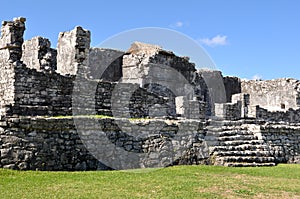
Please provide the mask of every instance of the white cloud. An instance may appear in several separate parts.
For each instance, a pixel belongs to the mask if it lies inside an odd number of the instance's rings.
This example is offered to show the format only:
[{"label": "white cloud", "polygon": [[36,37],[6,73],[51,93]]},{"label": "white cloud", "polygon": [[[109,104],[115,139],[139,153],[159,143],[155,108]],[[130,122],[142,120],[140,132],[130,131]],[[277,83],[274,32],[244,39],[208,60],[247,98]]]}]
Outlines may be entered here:
[{"label": "white cloud", "polygon": [[175,26],[178,27],[182,27],[183,26],[183,22],[179,21],[175,23]]},{"label": "white cloud", "polygon": [[200,39],[200,42],[208,46],[214,47],[217,46],[223,46],[228,44],[227,36],[225,35],[217,35],[217,36],[210,38],[208,38]]},{"label": "white cloud", "polygon": [[257,74],[255,74],[252,78],[252,80],[261,80],[262,78],[262,76]]},{"label": "white cloud", "polygon": [[182,21],[178,21],[172,24],[170,24],[170,27],[173,28],[179,28],[184,26],[184,23]]}]

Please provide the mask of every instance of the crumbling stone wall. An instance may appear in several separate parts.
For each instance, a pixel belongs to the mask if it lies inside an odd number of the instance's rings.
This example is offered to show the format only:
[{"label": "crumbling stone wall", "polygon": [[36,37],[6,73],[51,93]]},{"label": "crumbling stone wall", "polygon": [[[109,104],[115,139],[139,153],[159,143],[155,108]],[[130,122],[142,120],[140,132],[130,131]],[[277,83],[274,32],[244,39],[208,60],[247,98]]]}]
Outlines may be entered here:
[{"label": "crumbling stone wall", "polygon": [[2,22],[1,33],[0,47],[1,51],[1,58],[7,61],[14,62],[21,59],[22,54],[23,34],[24,34],[25,28],[25,23],[26,19],[22,17],[18,17],[20,18],[14,18],[14,20],[12,21],[4,21]]},{"label": "crumbling stone wall", "polygon": [[87,70],[89,57],[90,41],[90,31],[86,30],[81,27],[77,26],[75,29],[68,32],[63,32],[59,34],[57,50],[57,72],[64,75],[80,75],[79,72],[87,73],[88,69]]},{"label": "crumbling stone wall", "polygon": [[[151,167],[157,164],[159,158],[164,160],[160,166],[179,164],[208,164],[212,158],[209,149],[218,147],[224,149],[219,155],[233,155],[222,159],[222,164],[243,166],[258,165],[252,162],[245,164],[240,161],[266,161],[264,165],[274,165],[274,156],[277,162],[299,162],[299,128],[286,126],[275,128],[273,124],[267,127],[263,126],[265,121],[299,123],[300,119],[299,110],[293,110],[288,108],[297,108],[300,103],[299,92],[299,81],[291,79],[240,82],[239,78],[231,77],[223,77],[221,71],[197,70],[187,57],[179,57],[168,51],[163,50],[158,46],[136,43],[125,53],[120,51],[108,49],[90,48],[90,32],[80,27],[68,32],[60,33],[57,50],[50,48],[50,41],[45,38],[37,37],[23,43],[23,35],[25,28],[25,18],[17,18],[10,22],[3,22],[0,44],[0,99],[1,103],[0,116],[0,167],[19,169],[62,170],[81,170],[110,169],[94,158],[101,153],[105,159],[116,161],[109,156],[113,154],[109,149],[93,154],[98,145],[84,146],[83,140],[93,143],[98,139],[97,135],[105,134],[109,142],[127,151],[144,154],[149,157],[134,164],[127,164],[128,156],[122,156],[117,165],[127,165],[127,168]],[[132,132],[144,134],[145,126],[152,122],[158,122],[159,133],[143,138],[139,136],[132,136]],[[256,147],[263,147],[267,155],[271,152],[273,156],[254,158],[250,154],[260,154]],[[84,114],[85,118],[83,132],[74,122]],[[271,112],[265,108],[271,108],[283,110],[286,112]],[[182,154],[171,153],[167,150],[168,146]],[[214,115],[218,116],[217,120],[205,120]],[[70,117],[78,109],[83,109],[74,117]],[[91,125],[96,122],[100,125],[100,129]],[[244,143],[249,151],[243,152]],[[246,121],[245,125],[246,130],[240,128]],[[74,108],[77,99],[80,103]],[[99,117],[90,118],[91,114]],[[207,147],[209,141],[213,146]],[[228,103],[230,96],[233,102]],[[67,118],[60,118],[66,114]],[[153,151],[160,152],[153,155]]]},{"label": "crumbling stone wall", "polygon": [[[129,118],[150,118],[166,116],[166,112],[173,107],[168,107],[168,99],[164,98],[153,93],[148,92],[146,89],[138,87],[137,85],[125,83],[119,83],[117,89],[116,87],[117,83],[98,81],[95,98],[90,100],[95,100],[95,109],[97,114],[111,116]],[[162,106],[155,108],[155,106],[159,106],[160,105]]]},{"label": "crumbling stone wall", "polygon": [[13,118],[1,121],[0,134],[0,141],[1,145],[0,152],[0,168],[42,170],[95,170],[100,167],[101,169],[101,164],[88,152],[77,133],[74,129],[74,125],[72,119],[49,119],[35,118]]},{"label": "crumbling stone wall", "polygon": [[277,163],[300,163],[300,142],[299,144],[300,136],[300,129],[299,125],[273,124],[269,124],[262,126],[261,127],[261,131],[262,139],[267,143],[270,148],[271,153],[273,154]]},{"label": "crumbling stone wall", "polygon": [[189,100],[193,98],[194,94],[192,87],[188,85],[190,80],[194,77],[195,68],[194,64],[190,63],[184,58],[179,57],[175,56],[172,52],[164,51],[159,47],[147,44],[142,44],[137,42],[131,45],[133,46],[128,50],[129,54],[123,56],[123,81],[125,82],[136,83],[143,87],[152,83],[161,85],[166,87],[172,91],[176,96],[180,96],[179,93],[182,95],[188,95]]},{"label": "crumbling stone wall", "polygon": [[249,94],[241,93],[236,93],[238,94],[233,94],[231,98],[232,98],[231,101],[233,103],[238,103],[240,100],[241,105],[240,109],[241,113],[241,118],[248,118],[249,116],[249,112],[250,98]]},{"label": "crumbling stone wall", "polygon": [[15,69],[15,80],[14,84],[15,88],[14,93],[14,103],[12,106],[8,106],[9,108],[7,111],[7,116],[18,115],[46,116],[61,115],[72,115],[72,97],[73,83],[74,77],[70,76],[66,77],[56,73],[47,73],[26,67],[25,65],[21,65],[21,66]]},{"label": "crumbling stone wall", "polygon": [[254,110],[255,110],[255,117],[257,120],[266,121],[281,122],[296,123],[300,123],[300,109],[289,109],[285,111],[269,111],[266,109],[259,107],[261,106],[256,106]]},{"label": "crumbling stone wall", "polygon": [[29,68],[35,69],[39,71],[55,71],[57,66],[56,59],[57,53],[56,49],[54,49],[50,48],[51,44],[49,40],[45,38],[37,36],[38,37],[35,37],[30,40],[24,41],[22,48],[22,60],[25,65]]},{"label": "crumbling stone wall", "polygon": [[0,86],[0,98],[1,112],[6,112],[3,110],[3,106],[15,103],[14,102],[14,95],[15,85],[14,87],[15,74],[14,72],[16,67],[20,65],[19,61],[22,55],[22,50],[23,36],[25,29],[25,23],[26,19],[21,17],[20,18],[16,18],[12,21],[3,21],[1,29],[0,50],[0,79],[1,77]]},{"label": "crumbling stone wall", "polygon": [[203,102],[200,101],[196,99],[190,100],[187,99],[186,96],[179,96],[175,98],[176,111],[177,117],[181,117],[189,119],[204,120],[205,120],[206,116],[207,108],[207,103]]},{"label": "crumbling stone wall", "polygon": [[[205,115],[209,116],[212,114],[211,107],[210,93],[205,80],[204,80],[202,71],[196,71],[195,65],[189,62],[188,57],[180,57],[176,56],[171,52],[163,50],[161,47],[154,45],[146,44],[135,42],[123,57],[123,76],[122,80],[125,82],[135,83],[139,84],[150,92],[169,99],[168,106],[173,108],[168,111],[168,116],[175,117],[176,115],[175,98],[181,96],[186,96],[190,103],[196,98],[199,103],[202,107],[200,101],[208,103],[205,109],[201,109],[200,110],[205,110]],[[214,73],[212,71],[208,72],[206,73]]]},{"label": "crumbling stone wall", "polygon": [[[14,115],[62,115],[71,114],[71,97],[74,77],[69,76],[65,77],[53,71],[56,67],[55,54],[55,50],[50,48],[50,43],[46,38],[36,37],[26,42],[23,46],[23,52],[22,54],[23,35],[25,28],[25,18],[18,18],[11,22],[4,22],[2,27],[1,44],[3,46],[1,52],[3,56],[1,56],[1,68],[0,72],[1,78],[0,90],[1,102],[1,115],[11,116]],[[21,60],[28,64],[29,66],[25,65]],[[9,56],[4,56],[5,52]]]},{"label": "crumbling stone wall", "polygon": [[227,120],[237,120],[241,119],[241,115],[242,105],[241,101],[237,101],[236,103],[215,103],[215,116],[219,118],[221,118]]},{"label": "crumbling stone wall", "polygon": [[254,80],[248,81],[241,81],[241,92],[250,94],[250,105],[253,106],[259,105],[261,107],[270,110],[288,110],[289,108],[298,109],[300,104],[299,95],[300,89],[300,85],[298,80],[287,78],[282,79],[270,80],[262,81],[258,81]]},{"label": "crumbling stone wall", "polygon": [[[184,120],[182,124],[178,123],[167,123],[160,121],[164,124],[161,128],[159,133],[155,136],[144,138],[135,137],[130,134],[133,130],[138,132],[143,130],[147,122],[127,120],[124,125],[128,125],[127,131],[121,131],[114,118],[101,119],[93,118],[87,118],[83,119],[84,124],[92,123],[96,121],[101,128],[90,125],[85,125],[85,131],[78,132],[75,127],[73,118],[42,118],[24,117],[22,118],[11,118],[0,122],[0,168],[40,170],[84,170],[111,169],[94,157],[89,151],[93,151],[104,155],[103,161],[109,165],[115,165],[117,169],[119,165],[123,165],[129,161],[125,168],[134,168],[160,166],[166,166],[176,164],[198,164],[208,159],[208,152],[203,142],[204,133],[201,129],[201,125],[197,124],[193,128],[189,128],[180,138],[180,142],[170,139],[180,132],[177,132],[181,125],[189,125]],[[111,157],[114,149],[97,146],[98,140],[101,144],[100,136],[101,132],[105,133],[110,142],[126,151],[145,154],[145,158],[140,159],[140,161],[130,161],[129,157],[118,157],[117,163],[109,161],[117,161]],[[171,142],[174,150],[178,151],[182,150],[183,154],[170,154],[165,145]],[[166,165],[159,165],[157,161],[162,158],[165,158]],[[153,157],[151,152],[156,152],[164,157]],[[187,150],[179,149],[187,146]],[[89,146],[84,145],[91,142]],[[100,148],[105,151],[99,151]],[[96,143],[95,147],[92,143]]]}]

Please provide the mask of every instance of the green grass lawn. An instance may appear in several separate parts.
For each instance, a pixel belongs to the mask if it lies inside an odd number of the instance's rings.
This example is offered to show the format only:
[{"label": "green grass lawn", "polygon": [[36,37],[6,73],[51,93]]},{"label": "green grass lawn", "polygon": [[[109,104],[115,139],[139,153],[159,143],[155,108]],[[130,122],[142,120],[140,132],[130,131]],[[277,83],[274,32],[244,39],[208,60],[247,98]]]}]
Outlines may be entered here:
[{"label": "green grass lawn", "polygon": [[24,171],[0,170],[0,198],[61,198],[300,198],[300,165],[279,165],[274,167],[233,168],[212,166],[178,166],[155,170],[119,171],[102,171],[80,172],[56,172],[34,171]]}]

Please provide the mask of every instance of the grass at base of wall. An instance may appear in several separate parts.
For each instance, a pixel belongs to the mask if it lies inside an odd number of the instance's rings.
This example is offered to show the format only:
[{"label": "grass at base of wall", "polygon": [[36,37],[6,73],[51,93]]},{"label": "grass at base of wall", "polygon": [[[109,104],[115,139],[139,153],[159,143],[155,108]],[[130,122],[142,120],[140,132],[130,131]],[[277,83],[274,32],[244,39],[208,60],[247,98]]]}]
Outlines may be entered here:
[{"label": "grass at base of wall", "polygon": [[118,171],[99,171],[77,172],[56,172],[34,171],[16,171],[0,169],[0,191],[2,199],[7,198],[300,198],[300,165],[282,165],[274,167],[258,167],[238,168],[211,166],[177,166],[154,170]]}]

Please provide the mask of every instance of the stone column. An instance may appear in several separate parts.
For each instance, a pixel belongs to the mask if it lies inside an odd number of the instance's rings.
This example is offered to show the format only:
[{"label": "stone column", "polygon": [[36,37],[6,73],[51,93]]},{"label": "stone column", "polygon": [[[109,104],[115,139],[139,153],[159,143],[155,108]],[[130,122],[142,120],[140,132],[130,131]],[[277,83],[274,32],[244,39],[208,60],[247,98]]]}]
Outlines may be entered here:
[{"label": "stone column", "polygon": [[196,99],[190,100],[185,96],[179,96],[175,98],[176,110],[176,114],[181,117],[183,117],[189,119],[201,119],[205,118],[205,110],[203,110],[199,111],[205,107],[200,107],[200,102],[197,100]]},{"label": "stone column", "polygon": [[9,60],[12,62],[16,61],[21,59],[22,53],[23,36],[25,29],[25,23],[26,19],[22,17],[18,17],[20,18],[14,18],[13,21],[3,21],[2,24],[1,30],[0,49],[1,55],[0,59]]},{"label": "stone column", "polygon": [[38,36],[36,37],[35,37],[30,40],[25,41],[22,47],[22,60],[24,64],[26,64],[27,67],[38,70],[39,71],[52,71],[56,70],[56,54],[57,54],[55,49],[50,48],[51,44],[49,40],[45,38]]},{"label": "stone column", "polygon": [[249,94],[243,93],[240,93],[232,95],[232,103],[238,103],[236,102],[241,101],[241,117],[243,118],[247,118],[248,116],[248,108],[250,104],[250,98]]},{"label": "stone column", "polygon": [[20,61],[22,54],[23,35],[25,30],[25,23],[26,19],[22,17],[18,18],[14,18],[13,21],[3,21],[1,29],[0,50],[0,102],[1,107],[0,114],[3,115],[6,111],[5,109],[6,105],[10,105],[14,104],[14,100],[15,96],[14,92],[15,88],[14,89],[15,75],[15,68],[23,64]]},{"label": "stone column", "polygon": [[69,74],[72,75],[78,75],[78,71],[81,74],[86,74],[88,70],[87,70],[89,58],[90,40],[90,31],[86,30],[79,26],[77,26],[74,30],[67,32],[63,32],[59,34],[57,50],[57,72],[63,75]]}]

